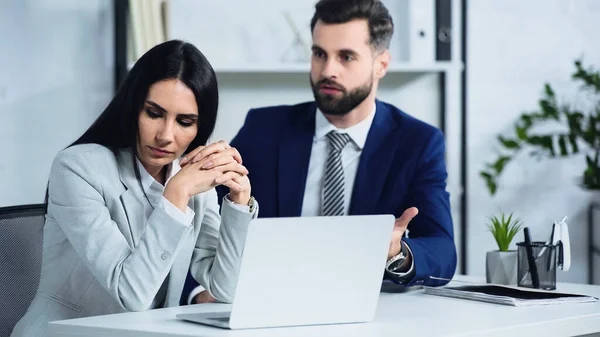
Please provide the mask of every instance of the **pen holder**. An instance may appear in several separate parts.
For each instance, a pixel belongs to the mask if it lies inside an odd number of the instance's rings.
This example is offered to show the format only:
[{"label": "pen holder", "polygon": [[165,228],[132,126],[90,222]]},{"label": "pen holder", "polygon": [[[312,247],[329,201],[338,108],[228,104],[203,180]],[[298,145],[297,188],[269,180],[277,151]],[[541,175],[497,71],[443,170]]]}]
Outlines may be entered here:
[{"label": "pen holder", "polygon": [[[557,246],[548,244],[544,242],[533,242],[530,246],[523,242],[517,243],[518,249],[518,286],[522,287],[543,289],[544,290],[556,290],[556,269],[557,263],[556,258],[557,250]],[[527,249],[530,248],[535,262],[533,266],[530,266]],[[532,268],[535,268],[534,273],[537,273],[538,285],[534,284],[534,276],[532,273]]]}]

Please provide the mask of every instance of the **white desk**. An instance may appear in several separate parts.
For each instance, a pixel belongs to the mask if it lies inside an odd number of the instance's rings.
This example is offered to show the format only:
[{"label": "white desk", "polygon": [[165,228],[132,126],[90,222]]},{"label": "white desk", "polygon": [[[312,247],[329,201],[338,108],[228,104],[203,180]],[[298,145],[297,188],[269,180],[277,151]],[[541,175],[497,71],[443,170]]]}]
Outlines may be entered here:
[{"label": "white desk", "polygon": [[[181,313],[216,311],[227,311],[229,306],[224,304],[208,304],[152,310],[147,312],[129,313],[92,317],[54,322],[49,325],[50,336],[73,337],[90,337],[127,336],[134,337],[159,336],[163,337],[196,336],[272,337],[307,336],[349,337],[360,336],[500,336],[572,336],[595,333],[600,333],[600,302],[520,308],[429,295],[425,295],[420,288],[406,293],[382,293],[380,299],[375,320],[369,323],[302,327],[261,329],[230,331],[177,320],[174,315]],[[600,286],[568,284],[558,284],[558,291],[580,293],[600,297]],[[471,279],[463,276],[455,279]]]}]

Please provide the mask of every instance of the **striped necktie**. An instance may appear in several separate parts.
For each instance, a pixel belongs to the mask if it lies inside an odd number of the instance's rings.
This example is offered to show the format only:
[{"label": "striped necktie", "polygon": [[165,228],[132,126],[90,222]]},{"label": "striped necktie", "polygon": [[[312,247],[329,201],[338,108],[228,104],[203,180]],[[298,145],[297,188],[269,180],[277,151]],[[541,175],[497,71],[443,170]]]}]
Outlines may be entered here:
[{"label": "striped necktie", "polygon": [[329,153],[326,164],[324,184],[323,189],[322,210],[321,214],[324,216],[335,216],[344,215],[344,197],[345,193],[344,186],[344,173],[341,158],[341,152],[344,147],[351,139],[349,135],[345,133],[339,133],[332,131],[327,134],[329,142]]}]

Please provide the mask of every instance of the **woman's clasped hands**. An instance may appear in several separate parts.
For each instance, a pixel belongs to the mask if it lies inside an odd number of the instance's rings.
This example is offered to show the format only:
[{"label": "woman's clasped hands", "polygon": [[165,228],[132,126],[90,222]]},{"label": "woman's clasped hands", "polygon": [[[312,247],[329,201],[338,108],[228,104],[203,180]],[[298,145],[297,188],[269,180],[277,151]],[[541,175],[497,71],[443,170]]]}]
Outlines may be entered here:
[{"label": "woman's clasped hands", "polygon": [[174,202],[175,205],[183,209],[191,196],[208,191],[218,185],[229,187],[229,197],[235,204],[248,205],[251,197],[251,187],[248,175],[248,170],[242,164],[242,159],[239,152],[224,141],[219,141],[206,146],[200,146],[190,152],[180,160],[181,170],[169,180],[165,188],[165,196],[169,199],[181,200],[181,202]]}]

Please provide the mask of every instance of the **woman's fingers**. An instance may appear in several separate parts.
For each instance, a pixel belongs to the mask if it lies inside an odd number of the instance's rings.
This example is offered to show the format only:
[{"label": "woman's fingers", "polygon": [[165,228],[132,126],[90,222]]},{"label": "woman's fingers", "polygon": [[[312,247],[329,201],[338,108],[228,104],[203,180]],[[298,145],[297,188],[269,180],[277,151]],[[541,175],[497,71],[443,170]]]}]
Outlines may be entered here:
[{"label": "woman's fingers", "polygon": [[213,143],[207,146],[200,146],[192,151],[182,158],[180,162],[180,166],[182,166],[199,161],[206,157],[211,155],[231,148],[231,147],[227,142],[223,141],[218,141],[220,142]]},{"label": "woman's fingers", "polygon": [[[230,147],[229,148],[224,150],[217,153],[212,154],[206,158],[213,158],[222,156],[229,157],[230,157],[237,162],[237,163],[242,164],[242,160],[241,156],[236,148]],[[212,166],[216,166],[218,165],[214,165]],[[209,168],[211,167],[207,167],[205,168]]]},{"label": "woman's fingers", "polygon": [[233,180],[230,180],[221,184],[219,184],[228,187],[232,192],[239,193],[245,191],[245,188]]},{"label": "woman's fingers", "polygon": [[189,152],[189,153],[182,157],[182,158],[179,163],[181,167],[189,163],[190,159],[194,158],[201,150],[205,148],[205,146],[198,146],[197,148]]},{"label": "woman's fingers", "polygon": [[211,169],[217,171],[224,173],[231,172],[239,173],[237,174],[241,175],[247,175],[249,172],[246,167],[236,162],[232,162],[224,164],[215,167]]},{"label": "woman's fingers", "polygon": [[231,181],[232,182],[239,187],[241,187],[238,183],[234,181],[234,179],[241,176],[239,173],[230,171],[225,173],[221,175],[215,179],[215,183],[224,185],[231,188],[227,183]]},{"label": "woman's fingers", "polygon": [[199,161],[198,161],[203,169],[207,169],[216,168],[216,167],[231,163],[235,163],[242,164],[240,159],[239,154],[235,148],[231,148],[217,153],[214,153],[206,157]]},{"label": "woman's fingers", "polygon": [[211,155],[218,153],[227,149],[231,147],[224,141],[219,141],[219,142],[211,144],[210,145],[205,147],[192,157],[190,155],[190,162],[193,163],[197,162]]}]

